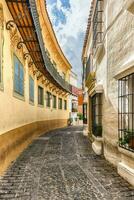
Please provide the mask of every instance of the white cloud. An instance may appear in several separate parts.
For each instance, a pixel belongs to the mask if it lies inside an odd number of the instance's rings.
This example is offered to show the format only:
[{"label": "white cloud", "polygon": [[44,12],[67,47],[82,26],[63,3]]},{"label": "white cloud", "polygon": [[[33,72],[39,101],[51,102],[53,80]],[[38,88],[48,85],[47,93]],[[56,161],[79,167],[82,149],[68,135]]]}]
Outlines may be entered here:
[{"label": "white cloud", "polygon": [[[80,78],[82,69],[81,58],[82,49],[84,37],[87,25],[87,21],[90,8],[90,1],[92,0],[70,0],[70,8],[68,9],[62,6],[62,0],[57,0],[57,2],[46,5],[51,19],[54,26],[54,29],[56,33],[57,38],[62,49],[68,59],[72,65],[74,71],[78,74],[79,80],[79,86],[82,79]],[[62,11],[65,16],[66,20],[66,24],[62,24],[60,21],[55,27],[55,21],[57,20],[53,13],[53,10],[56,5],[57,9]]]}]

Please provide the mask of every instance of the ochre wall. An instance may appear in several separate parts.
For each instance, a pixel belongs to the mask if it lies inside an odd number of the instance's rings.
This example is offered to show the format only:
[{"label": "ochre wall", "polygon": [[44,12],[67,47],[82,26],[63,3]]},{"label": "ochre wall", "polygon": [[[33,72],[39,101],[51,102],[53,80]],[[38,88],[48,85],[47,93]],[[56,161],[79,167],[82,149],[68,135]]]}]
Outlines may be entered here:
[{"label": "ochre wall", "polygon": [[[50,130],[55,128],[59,128],[67,125],[67,120],[69,117],[69,105],[65,111],[64,109],[64,100],[66,99],[68,104],[68,97],[64,95],[60,95],[55,91],[51,91],[51,84],[47,85],[41,81],[43,79],[37,80],[37,75],[33,75],[33,69],[28,67],[28,59],[24,60],[23,56],[26,51],[27,53],[26,47],[19,50],[17,47],[18,38],[22,37],[16,32],[15,37],[11,37],[11,31],[6,30],[6,22],[12,19],[11,15],[8,9],[6,2],[2,0],[0,0],[0,6],[3,6],[4,19],[3,23],[4,27],[4,36],[3,57],[3,61],[2,66],[3,70],[2,74],[3,78],[3,82],[0,86],[0,115],[1,113],[0,122],[0,171],[2,172],[8,165],[32,140],[35,137]],[[14,75],[13,52],[17,55],[24,67],[24,97],[21,97],[15,94],[13,90],[14,79]],[[49,91],[57,97],[57,109],[52,108],[52,99],[51,102],[51,108],[46,107],[46,91]],[[34,82],[34,104],[29,103],[29,75],[33,76]],[[44,106],[38,106],[38,84],[44,88]],[[63,101],[63,106],[62,110],[58,110],[58,100],[59,96]]]},{"label": "ochre wall", "polygon": [[0,174],[2,174],[7,168],[13,160],[15,160],[20,153],[37,137],[40,135],[45,133],[51,130],[59,128],[64,127],[67,125],[67,120],[48,120],[44,121],[41,121],[29,124],[15,129],[11,130],[6,133],[1,135],[0,138]]}]

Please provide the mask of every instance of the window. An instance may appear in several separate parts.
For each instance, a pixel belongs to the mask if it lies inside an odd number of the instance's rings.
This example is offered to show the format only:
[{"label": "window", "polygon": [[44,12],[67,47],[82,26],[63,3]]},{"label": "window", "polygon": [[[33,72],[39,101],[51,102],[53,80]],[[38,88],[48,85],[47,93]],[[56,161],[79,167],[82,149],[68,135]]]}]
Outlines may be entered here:
[{"label": "window", "polygon": [[14,91],[20,95],[24,96],[24,69],[22,64],[16,56],[14,54]]},{"label": "window", "polygon": [[132,74],[127,76],[123,78],[118,81],[118,107],[119,105],[118,114],[118,120],[119,138],[119,145],[124,148],[126,149],[134,152],[134,73]]},{"label": "window", "polygon": [[87,124],[87,103],[84,103],[83,106],[83,123],[86,124]]},{"label": "window", "polygon": [[78,102],[73,101],[72,104],[72,112],[78,112],[77,106],[78,108],[77,103]]},{"label": "window", "polygon": [[57,104],[56,100],[56,96],[54,94],[53,97],[53,108],[56,108]]},{"label": "window", "polygon": [[58,107],[60,109],[62,109],[62,100],[63,99],[59,98]]},{"label": "window", "polygon": [[98,94],[100,93],[96,94],[92,97],[91,101],[92,103],[92,129],[93,135],[95,135],[97,137],[102,137],[102,94]]},{"label": "window", "polygon": [[3,80],[2,79],[2,66],[3,52],[3,44],[4,40],[3,33],[3,20],[4,22],[3,14],[3,10],[1,6],[0,8],[0,15],[1,19],[0,28],[0,84],[1,84]]},{"label": "window", "polygon": [[30,75],[29,78],[29,100],[32,102],[34,102],[34,81],[32,77]]},{"label": "window", "polygon": [[46,106],[49,107],[51,106],[51,93],[50,92],[46,92]]},{"label": "window", "polygon": [[94,10],[93,25],[93,48],[96,48],[97,44],[101,43],[103,38],[103,0],[97,0],[96,3],[95,12]]},{"label": "window", "polygon": [[42,87],[38,86],[38,104],[40,105],[44,105],[44,89]]},{"label": "window", "polygon": [[67,100],[64,100],[64,110],[67,110]]}]

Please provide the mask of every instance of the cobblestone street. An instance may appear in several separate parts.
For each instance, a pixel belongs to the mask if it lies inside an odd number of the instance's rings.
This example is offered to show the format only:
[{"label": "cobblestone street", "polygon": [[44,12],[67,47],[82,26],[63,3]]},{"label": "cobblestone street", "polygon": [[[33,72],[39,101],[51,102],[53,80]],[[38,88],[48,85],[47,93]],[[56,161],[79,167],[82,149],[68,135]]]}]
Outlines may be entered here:
[{"label": "cobblestone street", "polygon": [[134,200],[134,191],[130,185],[123,179],[118,175],[114,167],[111,166],[103,157],[97,156],[94,154],[91,148],[91,145],[86,137],[82,134],[82,127],[72,127],[59,130],[53,131],[42,136],[34,141],[20,156],[12,165],[8,170],[4,177],[1,178],[0,183],[0,199],[35,200],[80,200],[97,199],[99,200],[104,199],[108,200],[112,199],[129,200]]}]

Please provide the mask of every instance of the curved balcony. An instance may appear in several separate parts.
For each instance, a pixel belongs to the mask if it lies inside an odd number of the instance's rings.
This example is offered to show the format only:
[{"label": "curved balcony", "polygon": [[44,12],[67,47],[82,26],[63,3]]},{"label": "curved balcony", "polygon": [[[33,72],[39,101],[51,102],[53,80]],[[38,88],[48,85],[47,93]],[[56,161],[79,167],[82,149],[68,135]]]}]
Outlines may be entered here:
[{"label": "curved balcony", "polygon": [[46,52],[44,56],[45,56],[45,66],[46,66],[48,71],[53,78],[54,78],[57,83],[63,87],[64,87],[65,90],[71,93],[72,93],[71,86],[68,82],[64,80],[60,74],[58,72],[54,65],[51,61]]}]

